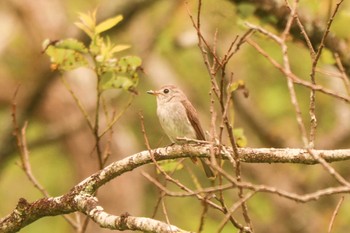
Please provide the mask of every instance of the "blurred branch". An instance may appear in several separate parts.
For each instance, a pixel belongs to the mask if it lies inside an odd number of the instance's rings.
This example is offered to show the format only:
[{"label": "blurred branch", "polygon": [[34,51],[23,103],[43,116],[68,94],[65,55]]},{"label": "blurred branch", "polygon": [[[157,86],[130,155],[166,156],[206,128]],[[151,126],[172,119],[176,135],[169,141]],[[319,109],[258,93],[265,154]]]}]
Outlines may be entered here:
[{"label": "blurred branch", "polygon": [[[287,6],[279,1],[273,0],[249,0],[248,2],[252,3],[256,7],[254,13],[257,17],[262,18],[267,18],[272,16],[277,19],[277,23],[274,23],[272,26],[281,31],[284,31],[286,23],[290,14],[290,11]],[[348,76],[350,76],[350,48],[347,43],[345,39],[338,38],[336,35],[330,32],[324,40],[324,47],[338,54]],[[321,43],[324,33],[326,30],[327,25],[319,23],[321,19],[317,18],[313,18],[309,15],[303,12],[298,12],[298,18],[303,25],[312,45],[317,45]],[[290,32],[294,39],[298,40],[305,44],[305,46],[308,46],[307,42],[302,34],[298,24],[292,24]],[[248,1],[242,0],[230,0],[228,1],[234,4],[246,3]]]},{"label": "blurred branch", "polygon": [[[281,72],[286,76],[292,80],[295,84],[301,85],[311,89],[325,94],[336,98],[344,101],[348,103],[350,103],[350,98],[347,96],[340,94],[337,92],[324,87],[321,85],[315,85],[298,77],[298,76],[291,72],[287,72],[283,66],[281,65],[274,59],[262,48],[255,42],[252,39],[248,38],[247,43],[251,45],[253,47],[262,55],[274,66]],[[250,27],[257,30],[262,33],[265,34],[266,30],[265,33],[262,28],[256,26],[251,24],[246,24]]]},{"label": "blurred branch", "polygon": [[[187,144],[183,145],[177,145],[140,152],[113,163],[92,175],[71,189],[71,191],[59,197],[43,198],[29,204],[24,198],[20,199],[17,206],[14,211],[5,217],[0,219],[0,232],[15,232],[29,224],[43,217],[60,215],[78,211],[84,213],[101,226],[112,229],[127,230],[125,229],[155,232],[170,232],[176,228],[175,232],[186,232],[167,224],[146,218],[131,217],[127,214],[120,216],[111,215],[103,211],[103,208],[97,205],[98,199],[92,195],[103,185],[115,178],[138,167],[150,163],[154,160],[158,161],[186,157],[210,157],[210,150],[214,145],[208,144]],[[313,155],[304,149],[285,149],[263,148],[238,148],[240,162],[255,163],[289,163],[314,164],[319,161],[314,157],[321,157],[328,162],[332,162],[350,159],[350,149],[344,150],[309,150]],[[274,188],[262,185],[256,185],[246,182],[240,182],[233,178],[219,167],[215,166],[214,168],[236,187],[252,190],[258,192],[272,193],[295,201],[304,202],[316,200],[323,196],[327,196],[339,193],[346,193],[350,192],[350,186],[333,187],[319,190],[313,193],[303,195],[295,194]],[[231,147],[225,147],[221,145],[219,151],[219,146],[214,146],[214,150],[219,152],[222,158],[227,159],[233,155],[233,151]],[[144,221],[149,223],[144,225],[139,223]],[[208,190],[208,193],[215,191],[215,189]],[[201,190],[202,194],[206,190]],[[195,191],[192,195],[196,195]]]},{"label": "blurred branch", "polygon": [[13,133],[16,139],[18,148],[20,153],[21,162],[21,166],[23,170],[32,184],[41,192],[43,196],[48,197],[49,195],[48,193],[35,177],[32,172],[31,166],[29,160],[29,152],[27,148],[27,141],[25,135],[26,133],[27,123],[26,121],[21,131],[20,129],[17,122],[17,118],[16,113],[17,105],[15,101],[16,96],[19,89],[19,85],[14,94],[12,106],[12,121],[14,129]]},{"label": "blurred branch", "polygon": [[[57,75],[57,72],[53,72],[50,70],[48,65],[43,65],[41,70],[38,70],[36,76],[39,78],[35,81],[36,85],[31,92],[30,96],[27,99],[26,104],[18,115],[18,125],[23,125],[24,121],[28,119],[32,116],[42,103],[45,99],[46,92]],[[121,26],[116,29],[112,29],[111,31],[118,30],[123,30],[127,26],[131,19],[146,8],[150,7],[152,4],[158,2],[155,0],[149,0],[143,1],[135,0],[121,6],[117,5],[116,9],[109,11],[110,15],[104,15],[103,18],[108,18],[117,13],[122,14],[125,19],[119,25]],[[13,129],[9,129],[4,135],[5,141],[0,146],[0,171],[2,170],[2,166],[6,164],[5,162],[9,157],[15,150],[14,138],[12,137],[12,133]],[[87,42],[88,38],[82,31],[80,34],[76,35],[76,38],[85,42]],[[11,3],[11,7],[20,15],[21,8],[20,10],[17,5]],[[24,24],[28,21],[23,17],[22,21]]]}]

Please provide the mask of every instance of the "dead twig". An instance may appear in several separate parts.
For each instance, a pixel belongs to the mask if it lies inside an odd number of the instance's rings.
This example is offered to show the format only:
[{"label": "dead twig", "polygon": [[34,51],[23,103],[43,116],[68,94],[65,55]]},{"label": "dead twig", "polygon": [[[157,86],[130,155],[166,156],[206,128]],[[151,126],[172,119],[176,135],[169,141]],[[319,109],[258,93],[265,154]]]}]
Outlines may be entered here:
[{"label": "dead twig", "polygon": [[332,229],[334,224],[335,218],[337,215],[341,206],[341,204],[342,204],[344,200],[344,196],[342,196],[339,201],[332,215],[331,220],[329,224],[328,231],[328,233],[331,233]]}]

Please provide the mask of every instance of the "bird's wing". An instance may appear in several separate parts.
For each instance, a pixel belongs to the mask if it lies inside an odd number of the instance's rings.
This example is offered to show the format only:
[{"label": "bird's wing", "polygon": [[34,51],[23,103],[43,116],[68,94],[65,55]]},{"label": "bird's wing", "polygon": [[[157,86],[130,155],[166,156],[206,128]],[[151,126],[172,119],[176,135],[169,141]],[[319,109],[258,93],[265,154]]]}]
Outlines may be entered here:
[{"label": "bird's wing", "polygon": [[201,126],[198,118],[197,113],[195,109],[191,103],[187,100],[184,100],[180,102],[185,106],[187,116],[191,124],[195,130],[197,139],[200,140],[205,140],[205,135],[203,130]]}]

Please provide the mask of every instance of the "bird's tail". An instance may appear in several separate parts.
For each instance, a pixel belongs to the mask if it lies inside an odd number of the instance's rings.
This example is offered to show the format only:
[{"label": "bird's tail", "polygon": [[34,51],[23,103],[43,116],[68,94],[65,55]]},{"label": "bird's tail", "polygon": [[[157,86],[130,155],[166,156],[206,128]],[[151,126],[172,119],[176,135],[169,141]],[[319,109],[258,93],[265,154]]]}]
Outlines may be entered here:
[{"label": "bird's tail", "polygon": [[216,176],[212,169],[209,166],[204,159],[200,159],[201,162],[204,170],[206,174],[207,177],[211,179],[214,179]]}]

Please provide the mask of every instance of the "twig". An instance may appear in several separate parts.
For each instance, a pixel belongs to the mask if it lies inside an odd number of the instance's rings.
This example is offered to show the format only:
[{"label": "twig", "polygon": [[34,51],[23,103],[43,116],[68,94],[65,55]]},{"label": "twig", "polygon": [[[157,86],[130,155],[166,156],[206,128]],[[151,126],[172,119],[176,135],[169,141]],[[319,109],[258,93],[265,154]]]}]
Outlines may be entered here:
[{"label": "twig", "polygon": [[350,187],[350,183],[343,178],[339,173],[322,158],[322,154],[317,154],[319,155],[314,154],[313,151],[308,148],[308,153],[318,161],[328,173],[332,176],[341,184],[345,186],[346,186]]},{"label": "twig", "polygon": [[281,65],[269,55],[266,51],[262,49],[259,45],[249,38],[245,41],[253,47],[261,54],[270,61],[271,64],[276,67],[279,71],[285,75],[287,75],[292,79],[295,84],[301,85],[314,90],[336,98],[345,101],[346,103],[350,103],[350,97],[345,96],[324,87],[320,85],[315,85],[306,81],[301,79],[293,73],[287,73]]},{"label": "twig", "polygon": [[[310,57],[312,58],[314,57],[316,53],[314,49],[311,41],[306,31],[304,26],[301,21],[296,11],[294,15],[294,16],[299,28],[300,28],[302,34],[305,40],[305,41],[310,53]],[[288,7],[290,11],[292,11],[292,7],[290,6],[289,1],[285,0],[285,3],[287,7]]]},{"label": "twig", "polygon": [[232,214],[241,206],[243,202],[245,202],[256,194],[256,192],[251,192],[247,194],[246,194],[244,198],[240,199],[238,202],[234,203],[230,209],[229,209],[227,214],[226,214],[224,218],[221,222],[218,228],[218,232],[221,232],[229,219]]},{"label": "twig", "polygon": [[[290,64],[288,54],[288,47],[286,43],[287,37],[289,35],[291,27],[296,15],[296,10],[298,5],[298,1],[296,0],[295,0],[292,8],[291,9],[290,15],[288,18],[288,20],[284,30],[281,36],[281,42],[280,44],[283,56],[283,65],[286,72],[287,82],[288,88],[290,93],[291,101],[294,107],[297,121],[301,135],[302,141],[306,149],[309,145],[309,142],[307,137],[306,128],[302,118],[302,115],[299,103],[296,94],[293,81],[288,74],[292,73],[290,66]],[[312,93],[315,90],[311,90]]]},{"label": "twig", "polygon": [[[203,1],[199,0],[197,8],[197,22],[195,22],[189,10],[187,10],[193,25],[197,32],[198,38],[198,46],[202,54],[203,59],[209,73],[212,87],[212,89],[218,98],[221,107],[222,119],[224,125],[229,136],[229,139],[234,151],[234,157],[236,161],[234,164],[236,173],[237,179],[241,180],[240,169],[240,164],[238,160],[239,156],[235,139],[233,135],[233,131],[232,126],[229,121],[228,114],[228,105],[231,100],[231,96],[224,91],[226,71],[226,66],[233,54],[231,52],[234,44],[237,40],[237,37],[231,44],[226,54],[222,60],[218,59],[216,53],[216,32],[214,38],[214,46],[215,50],[210,48],[210,47],[203,36],[201,31],[200,24],[202,2]],[[242,203],[243,214],[244,218],[250,229],[252,229],[251,222],[248,213],[246,203]],[[220,67],[221,74],[220,79],[220,85],[217,84],[216,79],[217,72]],[[223,127],[222,124],[220,128],[219,138],[219,142],[221,145],[222,139]],[[214,57],[214,62],[210,63],[210,62],[206,48],[208,49],[210,54]],[[239,188],[238,195],[241,199],[243,194],[243,190]],[[225,207],[223,200],[222,198],[220,203]],[[240,44],[236,47],[238,51]],[[237,227],[237,223],[233,222],[236,227]],[[244,35],[249,35],[249,32]],[[205,49],[204,44],[206,47]]]},{"label": "twig", "polygon": [[167,224],[171,225],[170,224],[170,222],[167,212],[164,201],[164,198],[162,198],[161,201],[162,210],[166,220]]},{"label": "twig", "polygon": [[348,77],[345,71],[344,66],[343,66],[340,58],[338,53],[334,53],[334,57],[338,68],[340,71],[340,76],[343,81],[345,88],[347,92],[348,96],[350,96],[350,82]]},{"label": "twig", "polygon": [[29,152],[27,147],[26,134],[26,129],[28,125],[28,122],[25,122],[23,127],[20,132],[16,117],[16,106],[15,99],[19,89],[19,85],[14,94],[12,104],[12,118],[14,129],[14,134],[16,138],[17,142],[17,146],[19,150],[20,154],[21,162],[21,166],[23,170],[27,176],[29,180],[34,186],[37,189],[41,192],[43,196],[48,197],[50,197],[48,193],[35,177],[32,172],[31,166],[29,160]]},{"label": "twig", "polygon": [[[16,138],[17,142],[17,146],[19,150],[20,154],[21,162],[21,166],[22,168],[29,180],[34,186],[37,189],[41,192],[43,196],[47,198],[51,196],[49,194],[47,191],[40,183],[33,174],[32,172],[31,165],[29,159],[29,153],[27,145],[26,134],[26,130],[29,122],[25,122],[23,127],[22,128],[19,132],[19,128],[16,115],[17,109],[17,105],[15,101],[17,94],[19,90],[20,86],[18,86],[15,91],[12,101],[12,118],[14,129],[14,134]],[[67,216],[63,215],[62,217],[75,229],[79,228],[78,227],[78,224],[73,221],[72,219]]]},{"label": "twig", "polygon": [[[340,0],[336,5],[336,6],[333,13],[329,19],[324,33],[322,37],[321,42],[317,50],[316,54],[313,58],[311,74],[310,75],[311,79],[311,83],[315,85],[316,83],[315,77],[316,69],[319,59],[322,53],[323,49],[325,45],[325,41],[330,31],[330,28],[332,24],[334,18],[337,13],[340,6],[343,1],[344,0]],[[312,148],[314,147],[315,136],[315,132],[317,127],[317,120],[315,112],[315,90],[311,90],[310,95],[310,107],[309,111],[311,123],[310,132],[310,138],[309,136],[310,143],[309,147]]]},{"label": "twig", "polygon": [[342,196],[339,201],[332,215],[331,221],[330,221],[328,229],[328,233],[331,233],[335,219],[335,218],[337,215],[339,211],[340,207],[344,200],[344,196]]},{"label": "twig", "polygon": [[203,208],[202,212],[200,216],[200,220],[199,225],[197,232],[200,233],[202,232],[204,227],[205,221],[206,218],[205,218],[209,208],[208,209],[208,205],[205,200],[203,203]]},{"label": "twig", "polygon": [[83,105],[80,100],[76,95],[69,84],[65,79],[65,78],[61,76],[61,80],[64,85],[73,98],[79,109],[82,113],[83,114],[86,121],[90,129],[93,131],[94,126],[93,125],[90,119],[89,115],[83,106]]},{"label": "twig", "polygon": [[99,137],[103,137],[114,125],[126,111],[131,105],[134,99],[135,95],[131,94],[131,96],[128,101],[124,108],[116,115],[113,118],[109,123],[108,125],[99,136]]},{"label": "twig", "polygon": [[[93,129],[93,133],[95,140],[95,146],[98,159],[99,169],[102,169],[103,167],[103,158],[101,146],[100,144],[101,138],[99,135],[100,121],[100,113],[101,101],[101,97],[102,93],[100,89],[100,77],[97,77],[96,97],[95,114],[95,119]],[[96,74],[98,74],[97,70],[96,69]]]},{"label": "twig", "polygon": [[[196,196],[198,200],[204,201],[209,204],[209,205],[215,209],[220,210],[218,211],[223,211],[222,207],[209,200],[206,199],[203,195],[203,193],[206,193],[202,190],[198,191],[194,191],[181,184],[180,188],[186,192],[187,193],[178,193],[172,192],[168,190],[161,184],[149,175],[146,173],[142,172],[142,175],[155,185],[167,195],[170,196],[177,197],[192,196]],[[228,188],[229,187],[222,187],[222,189]],[[215,189],[212,189],[208,191],[210,192],[211,190],[216,191]]]}]

